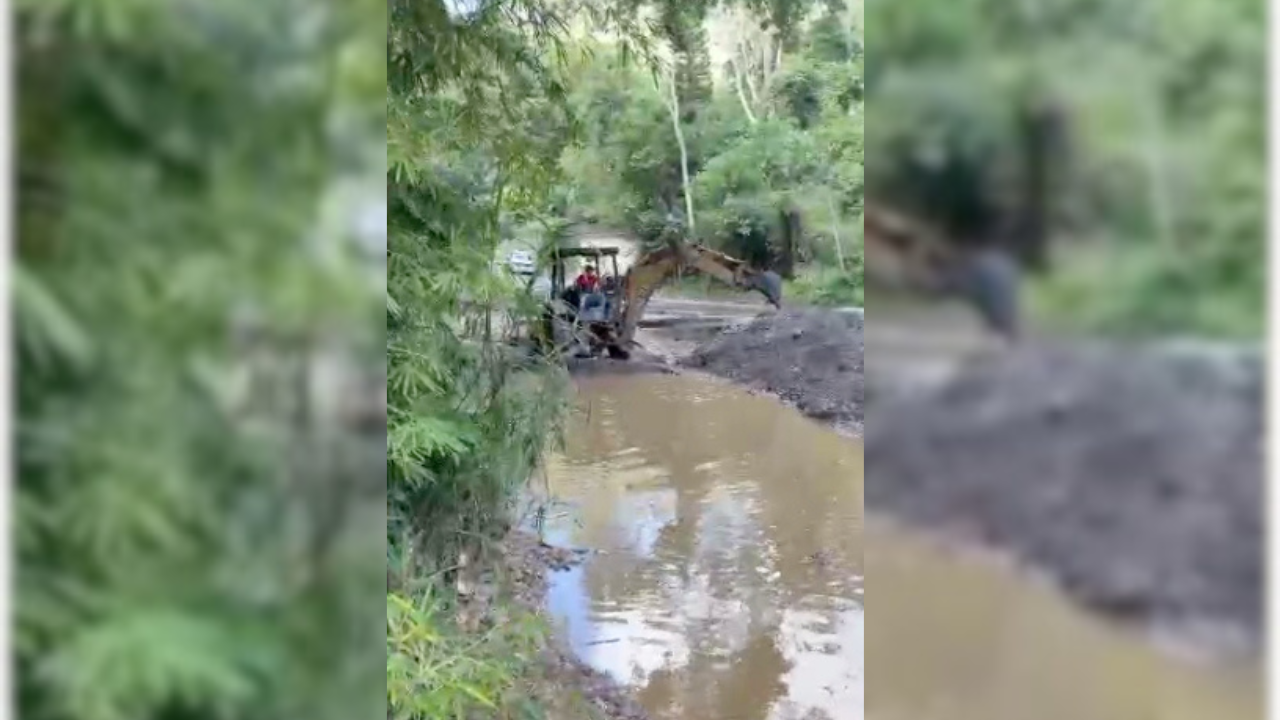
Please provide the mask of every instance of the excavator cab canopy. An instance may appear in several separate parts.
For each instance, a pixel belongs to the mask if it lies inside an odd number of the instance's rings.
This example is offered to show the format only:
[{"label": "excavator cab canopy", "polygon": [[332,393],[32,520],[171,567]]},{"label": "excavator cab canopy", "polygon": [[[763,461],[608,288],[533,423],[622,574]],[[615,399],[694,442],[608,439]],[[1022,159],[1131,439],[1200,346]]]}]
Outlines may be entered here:
[{"label": "excavator cab canopy", "polygon": [[606,260],[609,264],[608,273],[615,278],[620,278],[618,270],[617,257],[620,251],[619,247],[609,246],[602,247],[578,247],[556,248],[551,251],[551,278],[553,290],[556,294],[563,292],[571,282],[567,276],[566,262],[570,259],[584,258],[594,261],[598,271],[605,275],[605,268],[601,267]]},{"label": "excavator cab canopy", "polygon": [[613,246],[603,246],[599,247],[562,247],[551,250],[553,258],[563,258],[586,257],[598,258],[605,256],[615,256],[619,254],[620,248]]}]

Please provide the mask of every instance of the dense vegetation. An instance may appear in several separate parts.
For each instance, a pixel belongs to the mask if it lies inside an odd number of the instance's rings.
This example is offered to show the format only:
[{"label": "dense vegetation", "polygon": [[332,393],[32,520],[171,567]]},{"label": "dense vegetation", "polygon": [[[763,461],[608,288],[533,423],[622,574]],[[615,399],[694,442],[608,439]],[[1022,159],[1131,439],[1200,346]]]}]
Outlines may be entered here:
[{"label": "dense vegetation", "polygon": [[[388,40],[387,128],[388,258],[387,276],[388,390],[388,696],[391,716],[404,719],[454,716],[474,710],[505,716],[524,712],[536,645],[525,622],[483,629],[456,627],[459,565],[475,565],[508,524],[512,502],[566,409],[565,376],[554,358],[533,359],[504,342],[503,331],[538,311],[521,287],[492,268],[499,246],[517,235],[555,242],[568,222],[591,219],[624,225],[653,243],[676,237],[704,240],[772,266],[827,261],[839,278],[812,282],[816,294],[858,291],[857,213],[860,206],[860,56],[848,16],[828,15],[809,22],[805,4],[781,2],[723,7],[598,2],[575,8],[557,3],[497,0],[461,7],[442,2],[392,2]],[[711,70],[704,29],[713,11],[729,13],[756,30],[735,40],[761,57],[742,71],[743,93],[733,91],[721,69]],[[835,155],[843,161],[833,168],[819,161]]]},{"label": "dense vegetation", "polygon": [[806,7],[778,31],[763,31],[751,9],[738,6],[693,7],[661,17],[659,37],[672,49],[669,71],[631,62],[609,44],[587,42],[592,53],[571,69],[570,103],[582,125],[583,141],[565,152],[566,185],[559,200],[567,216],[631,230],[647,244],[659,244],[674,236],[695,239],[796,280],[793,289],[816,301],[861,303],[862,109],[862,52],[860,24],[853,7]]},{"label": "dense vegetation", "polygon": [[[1167,2],[1104,0],[1033,0],[1016,4],[986,0],[869,1],[866,21],[870,28],[868,178],[876,200],[909,210],[955,236],[994,235],[1015,245],[1031,267],[1048,265],[1051,270],[1035,289],[1040,311],[1050,322],[1120,334],[1182,332],[1259,336],[1263,318],[1265,207],[1265,7],[1246,0],[1174,0]],[[1053,253],[1041,258],[1041,242],[1047,234],[1057,238]]]},{"label": "dense vegetation", "polygon": [[381,430],[363,440],[332,411],[333,386],[311,394],[306,364],[323,338],[380,366],[380,263],[356,259],[348,207],[333,202],[335,188],[358,186],[381,173],[383,13],[378,4],[269,1],[107,3],[68,1],[19,3],[16,9],[18,76],[18,230],[12,288],[16,317],[18,481],[14,492],[16,701],[19,716],[33,720],[157,720],[169,718],[376,718],[382,706],[380,622],[369,622],[381,604]]},{"label": "dense vegetation", "polygon": [[453,568],[498,535],[512,499],[546,443],[563,403],[559,374],[553,365],[526,361],[509,352],[489,320],[497,314],[528,315],[517,286],[491,270],[503,228],[513,221],[536,222],[554,184],[556,162],[570,130],[554,66],[545,62],[559,22],[543,7],[513,3],[481,3],[467,16],[451,15],[446,3],[391,2],[387,44],[387,182],[389,239],[387,277],[387,537],[388,541],[387,666],[388,717],[411,719],[459,717],[479,708],[495,716],[516,699],[510,691],[529,667],[531,644],[510,626],[468,638],[454,621]]}]

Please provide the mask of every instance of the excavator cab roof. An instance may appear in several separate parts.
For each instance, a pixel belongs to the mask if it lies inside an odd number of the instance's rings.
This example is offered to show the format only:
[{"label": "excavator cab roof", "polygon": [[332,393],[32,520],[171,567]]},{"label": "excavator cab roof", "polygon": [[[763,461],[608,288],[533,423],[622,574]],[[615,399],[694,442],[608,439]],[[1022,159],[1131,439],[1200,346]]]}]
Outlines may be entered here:
[{"label": "excavator cab roof", "polygon": [[[576,258],[588,258],[588,263],[597,265],[602,274],[620,277],[617,259],[621,250],[615,246],[605,246],[603,247],[567,247],[553,248],[550,253],[550,277],[554,291],[558,293],[570,286],[570,281],[567,275],[567,261]],[[608,257],[610,267],[606,270],[601,260]]]},{"label": "excavator cab roof", "polygon": [[609,247],[583,247],[557,248],[552,251],[552,258],[557,260],[562,259],[578,257],[588,257],[597,258],[605,256],[617,256],[621,250],[617,247],[607,246]]}]

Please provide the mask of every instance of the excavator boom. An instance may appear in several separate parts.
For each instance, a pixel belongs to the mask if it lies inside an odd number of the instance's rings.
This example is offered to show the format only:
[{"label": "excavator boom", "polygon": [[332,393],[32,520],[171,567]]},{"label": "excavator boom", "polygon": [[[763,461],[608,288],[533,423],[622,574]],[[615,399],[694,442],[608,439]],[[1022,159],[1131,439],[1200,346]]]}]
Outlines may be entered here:
[{"label": "excavator boom", "polygon": [[905,216],[870,203],[864,210],[865,274],[868,281],[891,285],[934,296],[953,296],[963,299],[975,309],[989,328],[1008,338],[1016,337],[1019,329],[1019,268],[1012,258],[996,248],[958,248],[939,237],[929,229]]},{"label": "excavator boom", "polygon": [[698,272],[718,279],[727,284],[740,289],[760,292],[775,307],[781,307],[782,291],[781,278],[774,272],[757,270],[745,262],[701,245],[690,245],[664,247],[641,256],[627,272],[622,285],[622,302],[615,308],[619,344],[625,347],[631,343],[640,320],[651,297],[667,281],[685,272]]}]

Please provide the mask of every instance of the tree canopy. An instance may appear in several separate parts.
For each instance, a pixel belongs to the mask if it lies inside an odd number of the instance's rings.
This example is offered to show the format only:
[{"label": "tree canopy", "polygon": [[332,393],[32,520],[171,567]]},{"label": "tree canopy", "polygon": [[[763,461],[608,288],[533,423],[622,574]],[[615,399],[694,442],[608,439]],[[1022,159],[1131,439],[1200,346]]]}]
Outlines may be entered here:
[{"label": "tree canopy", "polygon": [[1265,204],[1263,200],[1265,43],[1260,4],[1234,1],[1115,2],[1110,0],[1037,0],[1021,3],[869,0],[873,63],[868,78],[870,151],[869,182],[879,200],[909,210],[955,235],[996,234],[1037,262],[1045,232],[1058,238],[1055,268],[1038,289],[1045,313],[1079,327],[1112,332],[1189,332],[1252,336],[1260,332]]}]

